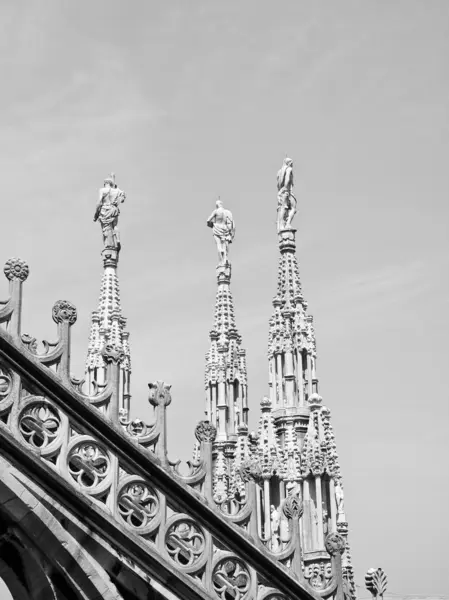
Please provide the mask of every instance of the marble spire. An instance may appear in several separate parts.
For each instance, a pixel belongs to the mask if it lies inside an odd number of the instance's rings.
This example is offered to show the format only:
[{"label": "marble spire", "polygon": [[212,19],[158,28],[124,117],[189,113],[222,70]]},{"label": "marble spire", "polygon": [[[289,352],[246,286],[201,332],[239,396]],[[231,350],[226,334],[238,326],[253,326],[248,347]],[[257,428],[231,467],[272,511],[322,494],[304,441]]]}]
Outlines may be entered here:
[{"label": "marble spire", "polygon": [[[318,590],[326,588],[330,561],[326,544],[328,533],[340,534],[346,543],[342,559],[342,576],[347,582],[350,596],[355,597],[355,591],[349,544],[347,540],[348,528],[344,507],[343,483],[329,411],[323,404],[319,394],[316,367],[316,344],[313,320],[303,295],[296,252],[296,230],[291,226],[297,210],[297,201],[293,193],[293,161],[287,157],[277,176],[278,197],[278,210],[277,228],[279,255],[277,290],[273,302],[273,311],[269,323],[268,350],[270,402],[266,402],[266,413],[259,429],[259,437],[265,437],[266,455],[279,457],[277,472],[266,469],[264,485],[265,506],[269,500],[277,509],[293,489],[300,495],[303,508],[301,531],[301,544],[305,579]],[[265,537],[269,534],[270,523],[265,510]]]},{"label": "marble spire", "polygon": [[[103,350],[107,347],[124,354],[120,364],[120,384],[118,408],[121,415],[128,415],[130,406],[130,387],[131,365],[129,341],[129,334],[126,330],[126,320],[122,314],[120,298],[119,280],[117,273],[121,245],[118,227],[118,221],[120,213],[119,205],[125,200],[126,194],[116,186],[114,174],[104,180],[104,187],[100,189],[99,198],[95,212],[94,221],[100,221],[103,237],[103,249],[101,253],[103,261],[103,271],[98,308],[92,312],[88,351],[86,362],[86,378],[92,392],[95,387],[104,385],[106,380],[106,363],[103,356]],[[118,420],[118,415],[111,415],[114,420]]]},{"label": "marble spire", "polygon": [[247,453],[248,419],[246,351],[241,347],[242,339],[236,325],[232,293],[230,288],[231,276],[231,264],[228,257],[228,247],[234,237],[235,226],[231,212],[223,208],[222,202],[218,201],[216,208],[207,221],[207,225],[212,228],[217,247],[219,264],[216,268],[217,288],[213,328],[210,332],[210,346],[205,359],[206,418],[217,428],[217,435],[214,444],[214,496],[217,502],[221,502],[232,496],[238,486],[235,480],[235,463],[243,460]]}]

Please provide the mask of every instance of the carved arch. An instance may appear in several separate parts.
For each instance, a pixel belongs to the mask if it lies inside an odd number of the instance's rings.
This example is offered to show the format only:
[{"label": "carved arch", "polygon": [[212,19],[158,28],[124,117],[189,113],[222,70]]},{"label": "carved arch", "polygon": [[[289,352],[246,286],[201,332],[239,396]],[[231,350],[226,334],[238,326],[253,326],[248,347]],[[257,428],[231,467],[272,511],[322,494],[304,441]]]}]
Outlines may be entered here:
[{"label": "carved arch", "polygon": [[[63,527],[33,493],[31,489],[15,477],[0,457],[0,522],[6,524],[7,530],[5,534],[8,544],[13,544],[17,548],[24,547],[22,558],[29,561],[34,560],[40,566],[39,577],[44,577],[48,580],[47,595],[29,595],[29,600],[57,600],[61,598],[91,600],[117,600],[120,595],[104,569]],[[8,564],[4,557],[0,557],[0,568],[6,564],[6,568],[2,576],[15,598],[28,600],[27,595],[18,595],[20,590],[27,589],[22,578]],[[65,595],[60,595],[59,590]]]}]

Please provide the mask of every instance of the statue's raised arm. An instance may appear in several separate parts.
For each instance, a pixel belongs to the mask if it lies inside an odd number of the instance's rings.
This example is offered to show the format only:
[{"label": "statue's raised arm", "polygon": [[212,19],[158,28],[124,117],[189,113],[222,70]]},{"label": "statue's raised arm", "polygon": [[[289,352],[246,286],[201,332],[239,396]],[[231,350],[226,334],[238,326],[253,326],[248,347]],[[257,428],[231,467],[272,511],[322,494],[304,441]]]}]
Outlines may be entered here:
[{"label": "statue's raised arm", "polygon": [[233,241],[235,234],[235,225],[231,211],[223,208],[223,204],[219,199],[216,203],[216,208],[207,220],[207,226],[213,228],[213,233],[217,246],[219,261],[219,265],[223,266],[229,264],[228,255],[229,244]]},{"label": "statue's raised arm", "polygon": [[112,248],[119,251],[121,247],[120,238],[120,233],[118,227],[118,220],[120,213],[119,204],[124,202],[126,198],[125,192],[119,188],[115,182],[115,177],[113,173],[112,175],[104,180],[104,185],[99,192],[99,199],[95,210],[94,221],[99,220],[102,228],[104,248]]},{"label": "statue's raised arm", "polygon": [[277,226],[278,232],[284,229],[291,229],[291,224],[297,209],[297,201],[292,191],[294,183],[293,170],[293,163],[292,159],[286,157],[281,168],[278,172],[277,177],[278,201],[278,211]]}]

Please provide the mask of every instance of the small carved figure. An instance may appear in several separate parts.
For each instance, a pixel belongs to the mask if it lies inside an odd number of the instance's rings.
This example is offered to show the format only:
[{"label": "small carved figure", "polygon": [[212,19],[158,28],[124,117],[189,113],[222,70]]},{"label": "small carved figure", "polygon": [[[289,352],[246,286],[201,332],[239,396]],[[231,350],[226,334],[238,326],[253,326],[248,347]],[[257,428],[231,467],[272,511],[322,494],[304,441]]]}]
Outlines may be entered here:
[{"label": "small carved figure", "polygon": [[339,481],[335,481],[335,496],[337,507],[337,521],[345,521],[344,502],[344,493]]},{"label": "small carved figure", "polygon": [[291,534],[289,524],[289,520],[285,515],[284,512],[281,516],[280,527],[280,541],[284,544],[288,543],[291,537]]},{"label": "small carved figure", "polygon": [[294,183],[293,176],[293,163],[292,159],[286,157],[281,168],[278,172],[277,177],[278,201],[278,207],[277,228],[278,232],[284,229],[291,229],[291,224],[297,209],[297,201],[292,192]]},{"label": "small carved figure", "polygon": [[323,531],[324,535],[327,535],[328,531],[328,512],[326,508],[324,503],[322,503],[322,511],[323,527]]},{"label": "small carved figure", "polygon": [[271,505],[271,550],[276,553],[280,547],[280,521],[281,517],[280,512],[276,509],[274,505]]},{"label": "small carved figure", "polygon": [[233,241],[235,234],[235,226],[232,214],[230,211],[223,208],[223,204],[219,199],[216,203],[216,208],[207,220],[207,226],[212,228],[215,241],[216,241],[219,259],[219,265],[222,266],[229,264],[228,255],[228,250],[229,244]]},{"label": "small carved figure", "polygon": [[114,173],[104,180],[104,187],[100,189],[99,197],[94,216],[94,222],[99,220],[102,228],[104,248],[112,248],[120,251],[121,246],[120,237],[118,226],[118,218],[120,213],[119,204],[124,202],[126,198],[126,194],[116,186]]}]

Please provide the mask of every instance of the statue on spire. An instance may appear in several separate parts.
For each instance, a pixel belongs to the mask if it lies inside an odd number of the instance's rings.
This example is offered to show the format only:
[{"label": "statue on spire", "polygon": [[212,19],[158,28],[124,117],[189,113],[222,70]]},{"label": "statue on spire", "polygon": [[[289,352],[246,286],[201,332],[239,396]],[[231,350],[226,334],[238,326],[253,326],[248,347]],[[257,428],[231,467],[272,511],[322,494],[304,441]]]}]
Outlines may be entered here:
[{"label": "statue on spire", "polygon": [[277,228],[278,232],[285,229],[291,229],[291,224],[297,209],[297,201],[292,192],[293,184],[293,162],[291,158],[286,157],[281,168],[278,172],[277,177],[278,199],[278,207]]},{"label": "statue on spire", "polygon": [[219,260],[219,265],[222,266],[229,264],[228,255],[228,250],[229,244],[233,241],[235,234],[235,225],[231,211],[224,209],[221,200],[217,200],[216,204],[216,208],[207,220],[207,226],[213,228],[213,235],[217,245]]},{"label": "statue on spire", "polygon": [[99,197],[94,216],[94,222],[99,220],[102,228],[104,248],[111,248],[120,251],[121,246],[118,225],[118,218],[120,213],[119,204],[124,202],[126,198],[125,192],[119,189],[115,181],[115,175],[111,173],[111,176],[105,179],[103,188],[100,188]]}]

